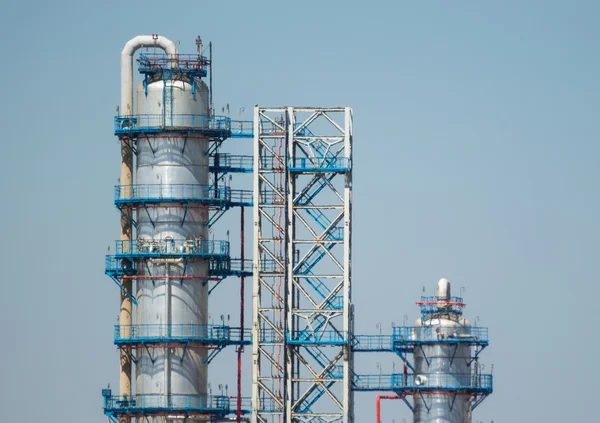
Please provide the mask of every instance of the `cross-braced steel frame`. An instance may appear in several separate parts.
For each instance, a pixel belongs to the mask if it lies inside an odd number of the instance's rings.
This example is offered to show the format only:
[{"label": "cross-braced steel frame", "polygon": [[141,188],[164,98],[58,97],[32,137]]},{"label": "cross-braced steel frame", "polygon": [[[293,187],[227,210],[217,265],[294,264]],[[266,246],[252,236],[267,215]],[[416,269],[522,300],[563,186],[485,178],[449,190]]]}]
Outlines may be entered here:
[{"label": "cross-braced steel frame", "polygon": [[353,419],[353,399],[351,387],[353,360],[350,342],[353,338],[351,290],[352,113],[350,108],[256,108],[254,112],[254,217],[252,423],[267,422],[287,423],[296,422],[336,422],[351,423]]}]

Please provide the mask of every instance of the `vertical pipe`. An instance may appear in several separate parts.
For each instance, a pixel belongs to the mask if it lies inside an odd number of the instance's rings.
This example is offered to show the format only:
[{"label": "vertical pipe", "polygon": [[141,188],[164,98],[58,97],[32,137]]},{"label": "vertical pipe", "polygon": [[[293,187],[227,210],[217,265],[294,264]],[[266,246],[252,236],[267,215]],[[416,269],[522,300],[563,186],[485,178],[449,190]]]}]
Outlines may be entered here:
[{"label": "vertical pipe", "polygon": [[212,41],[210,41],[209,44],[209,109],[209,113],[211,117],[214,112],[213,97],[212,70],[212,62],[213,58],[212,51]]},{"label": "vertical pipe", "polygon": [[[130,330],[132,323],[132,279],[122,279],[121,281],[123,288],[120,292],[120,304],[119,323],[121,336],[127,339],[130,335]],[[127,195],[132,195],[132,179],[133,153],[128,144],[132,140],[121,139],[121,165],[120,182],[125,188]],[[131,376],[132,372],[132,366],[131,359],[124,349],[120,349],[120,388],[119,392],[121,397],[130,397],[132,392]],[[131,240],[132,230],[132,226],[131,221],[132,211],[131,207],[125,207],[121,216],[121,239],[124,247],[128,247]],[[128,417],[124,417],[118,420],[122,423],[128,423],[131,419]]]},{"label": "vertical pipe", "polygon": [[253,271],[252,284],[252,377],[251,423],[259,423],[260,397],[259,378],[261,361],[259,349],[260,337],[259,314],[261,289],[259,277],[261,254],[260,244],[259,242],[262,236],[260,211],[261,201],[260,189],[261,185],[260,181],[261,171],[260,155],[262,151],[261,144],[261,138],[263,130],[261,122],[259,106],[255,106],[253,120],[254,135],[253,146],[253,198],[254,204],[253,209],[253,262],[252,267]]},{"label": "vertical pipe", "polygon": [[402,396],[391,396],[381,395],[376,397],[376,423],[381,423],[381,414],[380,403],[382,399],[390,399],[392,400],[397,399],[401,399],[404,397]]},{"label": "vertical pipe", "polygon": [[[241,272],[242,272],[240,284],[240,317],[241,337],[241,341],[244,342],[244,291],[245,279],[243,275],[244,269],[244,241],[245,237],[244,226],[244,208],[242,205],[241,210],[241,235],[240,239],[241,245],[241,251],[240,255],[241,261]],[[243,345],[238,346],[237,381],[237,423],[241,423],[241,394],[242,396],[241,374],[242,366],[241,362],[243,349]]]},{"label": "vertical pipe", "polygon": [[284,338],[283,342],[284,360],[284,404],[283,423],[293,422],[292,412],[294,397],[293,393],[294,357],[295,346],[287,343],[288,338],[292,339],[297,329],[294,325],[294,284],[293,286],[295,243],[295,221],[293,203],[295,192],[295,176],[289,173],[289,161],[294,158],[296,148],[294,135],[295,113],[293,107],[288,107],[285,113],[285,122],[283,138],[283,149],[284,153],[283,164],[285,191],[285,236],[284,251],[286,255],[284,262],[285,271],[284,286]]},{"label": "vertical pipe", "polygon": [[[177,53],[175,44],[166,38],[159,36],[138,36],[127,42],[121,53],[121,96],[120,113],[125,116],[134,116],[133,103],[133,55],[140,47],[153,45],[160,48],[173,55]],[[119,321],[122,337],[129,337],[132,323],[132,283],[131,279],[122,279],[123,291],[121,289]],[[134,140],[121,138],[121,163],[120,182],[125,188],[127,195],[132,196],[132,185],[133,153],[131,147]],[[120,355],[120,395],[130,397],[132,390],[131,377],[132,368],[130,356],[121,348]],[[131,222],[132,207],[125,207],[121,216],[121,240],[124,246],[129,247],[132,239],[132,226]],[[132,420],[128,417],[122,417],[118,420],[123,423],[128,423]]]}]

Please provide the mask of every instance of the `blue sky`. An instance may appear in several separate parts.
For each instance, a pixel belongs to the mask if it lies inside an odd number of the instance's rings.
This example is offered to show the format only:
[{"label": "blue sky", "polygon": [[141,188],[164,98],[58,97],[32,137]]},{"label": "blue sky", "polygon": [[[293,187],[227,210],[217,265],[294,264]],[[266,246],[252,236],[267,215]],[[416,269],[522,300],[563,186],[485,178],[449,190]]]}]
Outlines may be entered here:
[{"label": "blue sky", "polygon": [[[3,2],[0,25],[5,54],[0,68],[3,153],[0,157],[3,235],[0,251],[4,266],[0,313],[5,333],[0,363],[2,420],[102,423],[100,389],[108,383],[117,386],[118,361],[111,334],[118,307],[118,289],[103,273],[103,257],[109,244],[118,237],[118,214],[111,201],[119,170],[119,148],[111,126],[119,96],[119,54],[125,42],[135,35],[157,33],[181,42],[180,51],[194,52],[196,35],[215,43],[214,90],[216,106],[245,107],[248,119],[253,105],[348,105],[354,108],[354,295],[357,313],[356,333],[376,333],[376,326],[418,317],[414,301],[442,276],[466,288],[467,315],[490,328],[491,345],[481,361],[494,366],[495,393],[475,411],[474,421],[559,423],[584,420],[593,416],[599,374],[589,353],[598,350],[597,276],[599,225],[597,114],[600,106],[599,3],[592,1],[449,1],[159,2],[150,0],[121,2],[41,1]],[[357,393],[357,422],[374,419],[374,396]],[[383,422],[410,420],[405,406],[391,402],[384,405]],[[392,357],[358,357],[358,367],[375,374],[377,360],[391,373]],[[215,299],[215,314],[236,310],[225,292]],[[234,355],[229,351],[214,365],[225,370]],[[226,370],[223,383],[213,371],[213,383],[235,384]],[[247,153],[247,145],[232,150]]]}]

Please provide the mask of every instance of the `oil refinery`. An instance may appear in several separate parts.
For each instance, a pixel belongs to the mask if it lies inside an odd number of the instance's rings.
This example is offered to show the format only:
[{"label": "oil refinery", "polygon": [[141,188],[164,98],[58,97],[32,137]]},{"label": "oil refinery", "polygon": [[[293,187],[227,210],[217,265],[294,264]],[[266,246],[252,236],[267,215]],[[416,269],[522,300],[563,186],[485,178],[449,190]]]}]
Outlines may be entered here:
[{"label": "oil refinery", "polygon": [[[355,316],[352,300],[352,171],[353,115],[350,107],[254,107],[253,120],[236,120],[216,114],[212,97],[212,45],[196,39],[196,54],[180,54],[175,43],[159,35],[132,38],[121,51],[121,99],[113,130],[119,141],[121,170],[113,201],[121,216],[120,237],[105,259],[105,272],[120,289],[119,320],[113,331],[120,358],[119,388],[102,390],[104,414],[111,423],[230,421],[289,423],[354,423],[355,396],[361,392],[379,392],[375,406],[379,423],[381,399],[400,399],[412,412],[415,423],[471,423],[473,410],[492,392],[492,375],[480,372],[479,355],[488,345],[488,329],[471,324],[463,315],[464,299],[452,296],[450,281],[439,279],[434,296],[419,299],[420,317],[413,326],[394,326],[390,334],[364,335],[354,333]],[[226,278],[239,294],[230,311],[241,319],[238,327],[212,323],[208,317],[210,294]],[[391,354],[403,360],[403,371],[390,374],[356,374],[354,362],[369,354]],[[236,351],[237,381],[223,381],[209,371],[212,360],[227,347]],[[239,213],[240,240],[234,242],[220,217]],[[242,354],[251,354],[251,380],[242,384]],[[252,189],[235,188],[235,177],[240,174],[252,175]],[[214,385],[228,383],[236,387],[235,393],[211,393],[209,381]],[[253,155],[236,154],[236,140],[253,144]],[[251,282],[252,298],[244,298],[245,284]],[[253,222],[245,222],[244,209],[252,209]],[[251,310],[252,322],[244,321],[244,309]],[[245,245],[252,246],[252,257],[244,257]],[[134,62],[140,75],[134,78]]]}]

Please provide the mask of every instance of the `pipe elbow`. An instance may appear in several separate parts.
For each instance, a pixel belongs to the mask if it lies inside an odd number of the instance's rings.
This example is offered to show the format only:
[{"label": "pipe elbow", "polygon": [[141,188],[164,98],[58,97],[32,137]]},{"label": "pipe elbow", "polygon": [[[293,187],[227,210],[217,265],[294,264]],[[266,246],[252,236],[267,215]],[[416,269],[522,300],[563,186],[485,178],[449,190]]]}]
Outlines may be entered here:
[{"label": "pipe elbow", "polygon": [[162,49],[168,54],[173,55],[177,55],[177,49],[175,43],[163,36],[151,35],[141,35],[133,38],[126,43],[121,53],[122,56],[132,56],[138,49],[146,47],[157,47]]}]

